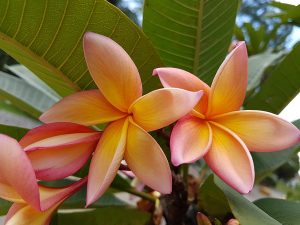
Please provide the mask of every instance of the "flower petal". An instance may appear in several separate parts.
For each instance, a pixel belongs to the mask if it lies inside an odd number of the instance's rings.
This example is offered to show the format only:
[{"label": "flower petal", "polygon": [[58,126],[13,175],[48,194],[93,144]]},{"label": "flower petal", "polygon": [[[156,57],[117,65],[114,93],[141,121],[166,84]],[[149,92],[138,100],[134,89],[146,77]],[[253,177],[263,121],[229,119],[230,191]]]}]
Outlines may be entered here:
[{"label": "flower petal", "polygon": [[92,153],[95,149],[102,133],[98,133],[84,133],[68,134],[56,136],[35,143],[25,148],[27,155],[30,159],[38,179],[48,181],[61,179],[71,175],[78,171],[86,162],[90,157]]},{"label": "flower petal", "polygon": [[218,123],[219,123],[228,128],[238,135],[245,143],[251,151],[266,152],[276,151],[284,149],[292,146],[300,141],[300,131],[297,127],[290,123],[273,114],[267,112],[251,110],[241,111],[231,112],[212,119]]},{"label": "flower petal", "polygon": [[5,135],[0,134],[0,197],[9,200],[13,200],[20,199],[20,197],[27,202],[37,209],[40,209],[38,187],[35,176],[34,171],[29,160],[19,144],[16,140]]},{"label": "flower petal", "polygon": [[27,132],[19,142],[23,149],[24,148],[32,144],[47,138],[66,134],[83,133],[95,133],[95,130],[92,129],[85,126],[73,123],[63,122],[59,122],[55,123],[45,124],[30,130],[31,131]]},{"label": "flower petal", "polygon": [[110,103],[123,112],[127,112],[128,107],[138,98],[142,95],[142,86],[140,77],[137,69],[134,63],[130,57],[121,46],[120,46],[110,38],[94,33],[89,32],[84,35],[84,53],[88,68],[96,84],[105,97]]},{"label": "flower petal", "polygon": [[212,140],[212,132],[209,124],[205,121],[195,117],[187,117],[179,120],[175,126],[172,131],[170,140],[171,154],[171,160],[173,165],[177,166],[183,163],[190,163],[194,162],[204,156],[207,152],[211,146]]},{"label": "flower petal", "polygon": [[107,101],[100,91],[96,90],[89,90],[75,93],[66,97],[65,97],[40,116],[40,120],[45,123],[60,122],[72,122],[84,125],[94,125],[109,122],[123,117],[127,115],[117,109]]},{"label": "flower petal", "polygon": [[126,149],[124,157],[129,167],[136,176],[144,183],[153,189],[162,193],[167,194],[172,191],[172,178],[170,168],[167,159],[162,150],[154,138],[150,135],[144,130],[140,127],[139,127],[131,121],[128,127],[128,133]]},{"label": "flower petal", "polygon": [[184,89],[190,91],[196,91],[203,90],[204,94],[195,108],[198,112],[203,113],[205,113],[207,109],[208,99],[208,98],[210,91],[210,87],[204,82],[194,75],[188,72],[181,69],[174,68],[170,68],[166,67],[167,68],[160,68],[154,69],[153,74],[154,75],[158,75],[161,82],[164,87],[167,88],[171,87]]},{"label": "flower petal", "polygon": [[247,85],[248,75],[248,64],[247,51],[246,46],[244,42],[239,42],[236,47],[226,58],[220,67],[213,81],[211,88],[211,93],[209,97],[209,106],[208,110],[207,115],[212,116],[232,111],[239,110],[242,104],[245,97]]},{"label": "flower petal", "polygon": [[86,179],[83,179],[67,187],[53,189],[55,188],[40,187],[41,197],[43,207],[43,211],[36,210],[27,204],[16,204],[18,203],[13,204],[8,213],[6,217],[5,225],[47,225],[50,223],[52,215],[57,208],[64,200],[70,196],[86,183]]},{"label": "flower petal", "polygon": [[122,119],[111,123],[105,130],[101,138],[91,162],[88,178],[87,193],[87,205],[91,204],[99,198],[106,190],[113,180],[117,172],[122,161],[125,149],[128,124],[128,119]]},{"label": "flower petal", "polygon": [[236,190],[243,194],[247,193],[252,189],[254,182],[254,168],[252,159],[250,154],[246,146],[240,139],[240,138],[233,133],[229,130],[215,123],[210,123],[212,129],[213,135],[213,139],[211,148],[208,152],[204,157],[205,160],[211,169],[223,180],[229,185]]},{"label": "flower petal", "polygon": [[193,92],[187,91],[182,89],[174,88],[166,88],[162,89],[156,90],[145,95],[140,98],[130,107],[129,112],[132,112],[134,122],[140,126],[147,131],[152,131],[166,126],[174,122],[189,113],[201,98],[203,91]]}]

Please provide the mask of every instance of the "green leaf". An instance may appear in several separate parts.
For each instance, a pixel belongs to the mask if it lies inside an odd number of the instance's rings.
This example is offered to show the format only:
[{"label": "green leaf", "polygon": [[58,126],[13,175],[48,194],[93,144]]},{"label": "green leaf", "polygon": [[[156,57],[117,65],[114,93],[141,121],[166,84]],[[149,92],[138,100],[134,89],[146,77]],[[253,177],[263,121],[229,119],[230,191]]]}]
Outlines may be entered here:
[{"label": "green leaf", "polygon": [[[298,144],[288,149],[276,152],[253,152],[251,153],[253,158],[255,170],[256,178],[256,180],[260,181],[263,178],[278,168],[289,160],[295,154],[300,151],[300,144]],[[300,120],[298,120],[292,123],[300,129]]]},{"label": "green leaf", "polygon": [[[12,203],[9,202],[5,200],[1,199],[0,200],[0,216],[3,216],[7,214],[5,213],[7,213],[9,209],[12,204]],[[1,223],[1,219],[0,221]]]},{"label": "green leaf", "polygon": [[34,74],[24,66],[19,64],[15,64],[17,65],[6,65],[5,68],[9,70],[16,75],[25,81],[30,85],[39,90],[50,97],[55,101],[58,101],[60,98],[60,96],[52,89],[41,80]]},{"label": "green leaf", "polygon": [[13,105],[26,112],[32,116],[37,118],[42,112],[46,111],[49,107],[55,103],[53,99],[39,90],[34,88],[23,80],[13,76],[0,71],[0,93],[1,97],[6,99],[10,101]]},{"label": "green leaf", "polygon": [[257,225],[261,224],[266,225],[280,225],[280,223],[276,220],[263,211],[251,202],[245,198],[237,192],[225,184],[225,183],[215,176],[215,182],[218,187],[222,190],[226,197],[228,201],[230,207],[235,217],[241,224],[246,225]]},{"label": "green leaf", "polygon": [[95,85],[89,73],[83,56],[82,37],[86,31],[96,32],[112,38],[117,42],[127,51],[134,61],[140,71],[143,83],[146,85],[145,91],[149,91],[158,85],[158,79],[151,76],[153,68],[163,65],[151,44],[140,29],[131,21],[118,9],[104,0],[76,0],[70,1],[66,0],[54,1],[42,0],[36,1],[2,0],[0,3],[0,48],[5,51],[29,69],[61,96],[64,96],[79,90],[95,88]]},{"label": "green leaf", "polygon": [[165,64],[168,66],[180,68],[190,72],[198,76],[207,83],[211,82],[218,68],[227,54],[233,33],[238,2],[237,0],[230,1],[222,0],[196,0],[190,1],[174,0],[146,0],[144,6],[144,13],[143,28],[145,32],[149,37],[158,51]]},{"label": "green leaf", "polygon": [[0,132],[1,134],[5,134],[18,140],[20,140],[28,131],[28,129],[19,127],[11,126],[0,124]]},{"label": "green leaf", "polygon": [[257,206],[284,225],[299,225],[300,219],[300,202],[297,202],[280,199],[267,198],[265,199],[261,199],[257,201],[254,202]]},{"label": "green leaf", "polygon": [[248,67],[248,82],[247,91],[250,91],[255,88],[261,83],[264,73],[267,67],[268,67],[277,59],[283,55],[283,53],[282,52],[274,53],[268,51],[260,54],[254,55],[250,57],[249,56]]},{"label": "green leaf", "polygon": [[300,64],[297,62],[300,57],[300,44],[297,44],[293,49],[273,70],[269,72],[269,76],[265,79],[257,89],[252,96],[249,97],[244,105],[245,109],[255,109],[267,111],[278,114],[300,91],[300,81],[299,77],[300,71]]},{"label": "green leaf", "polygon": [[231,209],[230,208],[227,200],[226,197],[219,187],[214,183],[214,178],[213,176],[209,176],[199,190],[198,195],[198,202],[199,210],[207,215],[213,216],[218,218],[222,220],[226,217],[231,213]]},{"label": "green leaf", "polygon": [[65,211],[59,211],[58,216],[58,225],[83,225],[81,224],[98,225],[143,225],[148,222],[150,218],[150,214],[145,212],[139,211],[136,209],[124,207],[106,207],[101,209],[91,210],[83,210],[79,212]]},{"label": "green leaf", "polygon": [[7,101],[0,100],[0,124],[3,125],[3,132],[0,128],[0,132],[6,133],[5,132],[5,126],[12,126],[26,128],[32,128],[37,126],[41,124],[39,121],[33,118],[23,111],[13,105]]}]

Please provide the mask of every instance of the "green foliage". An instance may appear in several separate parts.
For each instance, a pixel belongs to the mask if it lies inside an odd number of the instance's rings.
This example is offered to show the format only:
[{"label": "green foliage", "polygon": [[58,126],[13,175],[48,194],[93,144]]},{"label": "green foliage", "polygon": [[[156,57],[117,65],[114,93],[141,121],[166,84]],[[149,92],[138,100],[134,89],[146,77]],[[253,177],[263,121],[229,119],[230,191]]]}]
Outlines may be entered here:
[{"label": "green foliage", "polygon": [[267,225],[280,225],[280,223],[271,217],[265,212],[252,203],[237,192],[228,186],[222,181],[219,178],[215,177],[215,184],[222,190],[226,197],[233,214],[235,217],[241,224],[246,225],[256,225],[260,224]]},{"label": "green foliage", "polygon": [[300,43],[293,48],[293,50],[279,63],[278,63],[272,71],[268,71],[268,77],[262,81],[260,85],[251,96],[250,95],[243,106],[247,109],[255,109],[267,111],[278,114],[300,91],[300,81],[299,77],[300,71],[300,64],[297,62],[300,57]]},{"label": "green foliage", "polygon": [[261,199],[254,202],[255,204],[256,205],[278,221],[283,225],[299,225],[300,217],[300,202],[295,202],[281,199],[265,198],[266,199]]},{"label": "green foliage", "polygon": [[18,140],[20,140],[28,131],[28,129],[19,127],[12,126],[0,124],[0,128],[1,134],[5,134]]},{"label": "green foliage", "polygon": [[0,200],[0,216],[4,216],[8,211],[8,210],[12,204],[12,203],[9,202],[5,200],[1,199]]},{"label": "green foliage", "polygon": [[164,62],[167,66],[181,68],[198,76],[205,82],[210,83],[228,51],[232,36],[238,4],[238,1],[214,0],[206,1],[202,0],[196,1],[190,1],[152,0],[146,0],[144,6],[144,14],[143,29],[155,46]]},{"label": "green foliage", "polygon": [[300,5],[295,6],[293,5],[288,4],[279,2],[272,2],[271,5],[278,8],[282,10],[280,13],[274,13],[267,15],[270,17],[280,18],[284,24],[289,22],[295,25],[300,26]]},{"label": "green foliage", "polygon": [[122,207],[104,207],[106,208],[87,210],[82,210],[79,212],[69,212],[71,211],[63,212],[59,212],[58,217],[58,225],[80,225],[84,224],[95,225],[95,224],[100,225],[144,225],[148,222],[150,218],[150,214],[132,208]]},{"label": "green foliage", "polygon": [[60,95],[64,96],[81,89],[86,89],[95,88],[93,81],[89,74],[83,57],[82,40],[83,34],[87,31],[92,31],[110,37],[119,43],[129,54],[135,62],[140,72],[146,92],[152,89],[158,84],[158,79],[152,78],[151,74],[153,69],[162,65],[158,56],[155,52],[152,46],[140,29],[115,7],[104,0],[75,0],[71,2],[66,0],[56,1],[49,1],[45,0],[37,1],[25,1],[11,0],[11,1],[0,1],[0,48],[8,53],[28,68]]},{"label": "green foliage", "polygon": [[283,53],[282,52],[274,53],[268,51],[260,54],[254,55],[249,57],[248,66],[248,84],[247,89],[248,95],[254,90],[259,87],[259,84],[263,81],[265,72],[268,67],[269,67],[281,57],[282,57]]},{"label": "green foliage", "polygon": [[0,71],[0,91],[1,97],[5,99],[10,101],[16,107],[26,112],[30,115],[34,117],[38,117],[42,112],[46,111],[49,107],[55,103],[55,100],[47,95],[43,92],[31,86],[23,80],[5,73]]}]

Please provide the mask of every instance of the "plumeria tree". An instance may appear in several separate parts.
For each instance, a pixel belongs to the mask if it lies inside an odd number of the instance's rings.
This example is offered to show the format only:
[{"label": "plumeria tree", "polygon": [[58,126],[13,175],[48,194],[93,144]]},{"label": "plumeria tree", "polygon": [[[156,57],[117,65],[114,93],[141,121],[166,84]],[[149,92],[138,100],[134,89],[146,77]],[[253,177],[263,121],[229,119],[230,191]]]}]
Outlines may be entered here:
[{"label": "plumeria tree", "polygon": [[299,121],[290,123],[277,115],[300,90],[299,68],[296,62],[300,52],[299,44],[287,52],[264,52],[248,57],[246,41],[232,41],[239,1],[201,0],[146,0],[144,4],[143,27],[138,27],[117,8],[104,0],[74,0],[32,1],[2,0],[0,4],[0,48],[20,63],[16,65],[3,63],[0,79],[1,110],[4,118],[0,125],[0,215],[6,215],[4,223],[8,225],[144,224],[193,225],[213,225],[225,224],[259,225],[300,224],[299,202],[268,197],[251,203],[249,195],[266,176],[292,158],[298,152],[300,139]]}]

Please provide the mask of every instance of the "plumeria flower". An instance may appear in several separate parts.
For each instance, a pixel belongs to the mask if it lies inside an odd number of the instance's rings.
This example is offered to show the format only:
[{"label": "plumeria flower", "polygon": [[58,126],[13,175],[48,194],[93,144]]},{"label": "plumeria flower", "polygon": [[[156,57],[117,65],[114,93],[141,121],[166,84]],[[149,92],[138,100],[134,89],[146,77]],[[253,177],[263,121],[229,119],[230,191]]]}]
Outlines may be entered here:
[{"label": "plumeria flower", "polygon": [[14,202],[7,215],[5,225],[48,225],[52,214],[61,203],[75,192],[87,182],[87,177],[66,187],[60,188],[52,188],[38,185],[34,171],[29,159],[18,142],[14,139],[5,135],[0,134],[0,198],[13,202]]},{"label": "plumeria flower", "polygon": [[37,210],[27,203],[14,203],[9,210],[6,216],[5,225],[48,225],[50,222],[53,214],[60,205],[68,198],[80,189],[86,182],[88,178],[84,178],[66,187],[60,188],[52,188],[39,185],[39,190],[41,198],[41,202],[42,210]]},{"label": "plumeria flower", "polygon": [[158,75],[164,87],[168,88],[173,87],[181,88],[192,91],[204,90],[205,94],[201,99],[190,115],[181,119],[175,126],[172,132],[170,142],[172,163],[177,166],[183,163],[191,163],[203,157],[212,170],[228,184],[241,193],[247,193],[252,189],[254,181],[254,171],[253,162],[249,151],[262,152],[269,152],[276,151],[290,147],[300,141],[300,132],[295,126],[273,114],[267,112],[251,110],[239,111],[245,97],[247,84],[247,50],[244,42],[240,42],[228,56],[218,70],[211,87],[210,87],[192,74],[182,70],[173,68],[159,68],[154,70],[154,75]]},{"label": "plumeria flower", "polygon": [[46,124],[29,131],[19,142],[30,160],[35,172],[37,179],[47,181],[62,179],[73,174],[79,170],[86,162],[88,160],[95,149],[100,138],[102,132],[98,132],[85,126],[72,123],[62,122]]},{"label": "plumeria flower", "polygon": [[168,162],[162,150],[156,141],[147,132],[162,128],[174,122],[192,110],[202,96],[202,91],[193,92],[175,88],[159,89],[142,96],[142,85],[138,70],[128,54],[114,41],[104,36],[93,33],[86,33],[84,37],[84,53],[87,64],[92,77],[99,89],[79,92],[66,97],[56,104],[41,116],[40,120],[46,123],[64,121],[77,123],[85,125],[93,125],[110,122],[105,129],[97,147],[91,162],[88,178],[87,199],[87,205],[91,204],[101,196],[112,182],[117,172],[121,162],[124,158],[128,166],[139,179],[150,187],[162,193],[171,193],[171,174]]}]

